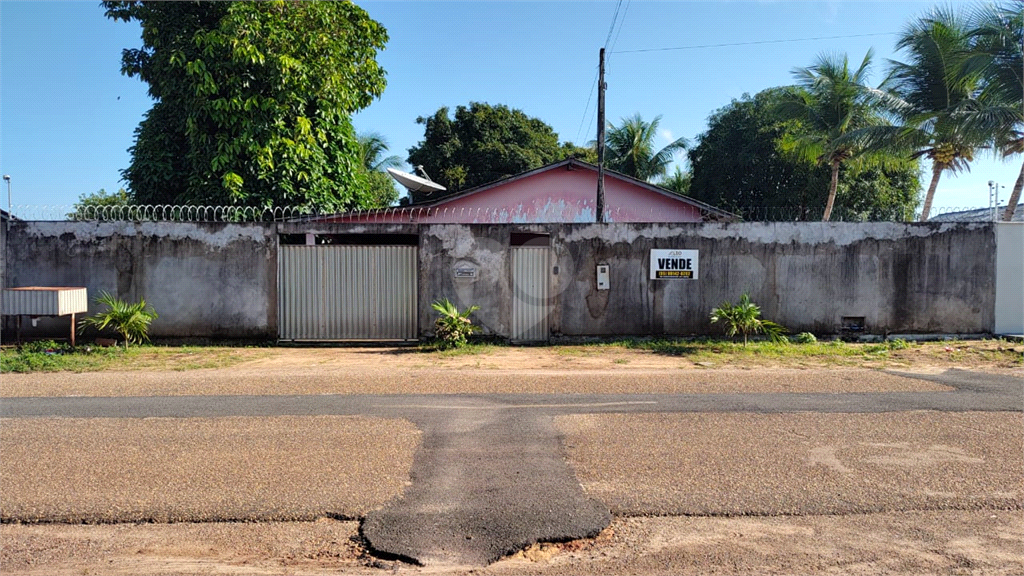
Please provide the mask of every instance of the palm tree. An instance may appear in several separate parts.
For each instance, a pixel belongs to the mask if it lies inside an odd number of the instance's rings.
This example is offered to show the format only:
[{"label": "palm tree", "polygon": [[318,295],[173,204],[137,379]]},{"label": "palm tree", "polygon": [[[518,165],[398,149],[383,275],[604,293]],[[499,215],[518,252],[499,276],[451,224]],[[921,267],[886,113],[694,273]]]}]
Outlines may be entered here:
[{"label": "palm tree", "polygon": [[686,148],[688,144],[684,138],[677,139],[660,150],[655,151],[654,140],[657,134],[661,116],[657,116],[648,124],[638,113],[631,117],[622,119],[622,123],[618,127],[610,123],[606,135],[606,161],[609,168],[616,171],[638,179],[648,181],[655,177],[664,175],[676,152]]},{"label": "palm tree", "polygon": [[[970,33],[972,44],[971,56],[965,62],[963,75],[969,76],[978,71],[983,77],[984,85],[979,98],[991,104],[976,116],[977,129],[990,131],[993,135],[993,148],[997,155],[1007,158],[1024,152],[1024,62],[1024,47],[1022,43],[1022,30],[1024,26],[1024,2],[1019,1],[1003,6],[983,5],[973,15],[973,27]],[[1024,163],[1014,186],[1005,212],[1002,218],[1005,222],[1011,220],[1024,188]]]},{"label": "palm tree", "polygon": [[367,132],[357,135],[357,142],[363,167],[368,171],[383,171],[387,168],[392,167],[397,167],[401,165],[401,160],[397,155],[383,156],[389,149],[389,145],[386,139],[378,133],[374,132]]},{"label": "palm tree", "polygon": [[681,195],[686,195],[689,191],[692,178],[692,173],[689,171],[684,171],[677,165],[672,174],[664,177],[658,181],[658,186],[672,191]]},{"label": "palm tree", "polygon": [[810,160],[829,166],[831,173],[829,192],[822,220],[829,221],[835,202],[840,167],[846,162],[855,160],[866,152],[865,148],[844,137],[854,131],[865,127],[885,124],[873,101],[866,80],[874,53],[869,49],[858,69],[851,72],[848,56],[822,54],[811,67],[793,69],[797,84],[784,91],[776,110],[782,119],[800,121],[800,129],[795,136],[784,141],[783,146]]},{"label": "palm tree", "polygon": [[964,66],[970,47],[970,34],[962,16],[948,9],[936,9],[932,14],[911,22],[903,32],[896,45],[897,49],[906,52],[908,62],[890,61],[890,75],[882,90],[874,91],[902,125],[896,126],[876,126],[854,131],[849,138],[873,149],[885,148],[910,151],[911,158],[926,157],[932,161],[932,177],[925,197],[920,220],[927,221],[940,177],[945,170],[953,173],[968,169],[976,151],[991,142],[992,133],[983,129],[976,119],[985,111],[985,101],[978,98],[981,86],[981,74]]}]

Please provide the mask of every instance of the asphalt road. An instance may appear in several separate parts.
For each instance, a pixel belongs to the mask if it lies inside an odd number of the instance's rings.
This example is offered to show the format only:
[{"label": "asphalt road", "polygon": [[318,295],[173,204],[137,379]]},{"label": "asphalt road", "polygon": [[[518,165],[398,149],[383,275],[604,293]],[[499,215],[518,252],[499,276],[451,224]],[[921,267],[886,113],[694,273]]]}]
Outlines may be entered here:
[{"label": "asphalt road", "polygon": [[1018,378],[952,370],[940,375],[923,377],[955,388],[947,392],[911,392],[828,394],[772,394],[564,395],[447,395],[199,396],[92,398],[4,398],[0,404],[0,418],[74,418],[143,419],[150,418],[303,417],[354,416],[411,421],[423,436],[408,474],[412,481],[401,497],[367,514],[362,531],[376,551],[432,565],[481,565],[538,540],[563,540],[594,535],[609,523],[609,508],[586,495],[563,457],[561,435],[577,432],[579,422],[561,431],[553,424],[557,418],[575,415],[616,415],[709,413],[825,413],[870,414],[927,410],[942,412],[1024,412],[1024,387]]}]

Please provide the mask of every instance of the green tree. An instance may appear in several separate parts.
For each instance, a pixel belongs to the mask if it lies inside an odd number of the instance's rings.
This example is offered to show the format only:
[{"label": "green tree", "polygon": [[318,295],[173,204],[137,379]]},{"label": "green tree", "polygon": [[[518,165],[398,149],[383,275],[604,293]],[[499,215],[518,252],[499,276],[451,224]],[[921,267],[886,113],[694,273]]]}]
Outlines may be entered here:
[{"label": "green tree", "polygon": [[906,55],[906,62],[891,61],[889,77],[884,86],[887,92],[882,100],[898,120],[896,126],[872,126],[850,132],[851,139],[874,149],[908,150],[912,158],[924,157],[932,161],[931,180],[925,195],[920,221],[928,220],[936,188],[943,173],[967,170],[977,150],[991,142],[992,132],[982,129],[977,120],[979,114],[984,113],[985,101],[979,98],[982,75],[963,65],[970,52],[970,31],[964,17],[951,9],[936,9],[932,14],[912,21],[903,31],[896,45]]},{"label": "green tree", "polygon": [[[799,132],[799,121],[781,119],[778,114],[779,104],[784,95],[784,89],[771,88],[752,97],[745,95],[712,114],[706,131],[698,136],[695,144],[688,152],[692,175],[688,196],[756,220],[761,219],[801,220],[820,219],[827,200],[831,170],[803,156],[785,151],[782,142],[793,140]],[[841,168],[832,218],[847,220],[882,219],[904,220],[914,212],[920,187],[918,179],[918,161],[904,158],[902,162],[889,161],[883,166]]]},{"label": "green tree", "polygon": [[659,186],[667,189],[682,195],[688,195],[692,180],[692,174],[676,166],[672,174],[667,176],[658,182]]},{"label": "green tree", "polygon": [[[1001,6],[986,4],[979,6],[972,16],[971,49],[962,77],[973,78],[975,72],[980,73],[984,84],[980,98],[990,104],[974,117],[978,125],[976,129],[983,131],[991,131],[993,138],[992,146],[997,155],[1007,158],[1024,153],[1024,61],[1024,38],[1024,2],[1018,0]],[[1024,162],[1013,189],[1002,219],[1007,221],[1011,220],[1024,188]]]},{"label": "green tree", "polygon": [[808,159],[828,167],[830,172],[829,189],[822,220],[829,221],[837,194],[840,169],[844,163],[858,161],[866,150],[853,141],[842,138],[856,129],[885,123],[866,84],[873,52],[869,50],[857,70],[851,70],[847,55],[821,55],[812,66],[793,70],[797,84],[782,92],[778,108],[780,119],[798,120],[798,129],[785,135],[783,146]]},{"label": "green tree", "polygon": [[357,138],[362,166],[367,170],[372,171],[383,171],[387,168],[395,168],[401,165],[401,159],[396,155],[384,156],[389,150],[389,144],[383,136],[375,132],[368,132],[357,135]]},{"label": "green tree", "polygon": [[399,194],[392,178],[384,171],[388,168],[398,167],[402,162],[397,155],[386,155],[389,149],[389,144],[383,136],[374,132],[358,134],[357,139],[362,167],[366,175],[368,203],[369,207],[380,208],[392,205],[398,200]]},{"label": "green tree", "polygon": [[78,200],[73,206],[73,212],[67,214],[67,218],[73,220],[96,219],[103,219],[109,215],[105,208],[125,206],[133,204],[129,194],[123,188],[114,193],[108,193],[104,188],[92,194],[85,193],[81,194]]},{"label": "green tree", "polygon": [[349,117],[381,95],[385,86],[384,72],[374,58],[387,42],[387,31],[351,2],[171,2],[105,1],[106,14],[110,19],[140,22],[143,48],[123,51],[122,73],[144,80],[156,102],[137,128],[131,163],[122,173],[136,201],[141,204],[272,205],[300,205],[328,212],[366,206],[374,201],[366,195],[365,174],[360,167],[357,140]]},{"label": "green tree", "polygon": [[609,123],[605,136],[606,146],[606,162],[608,168],[641,180],[649,181],[656,177],[664,176],[676,153],[686,148],[688,144],[684,138],[677,139],[660,150],[655,149],[654,139],[657,135],[661,116],[657,116],[650,122],[644,121],[639,113],[631,117],[623,118],[618,126]]},{"label": "green tree", "polygon": [[[412,166],[422,166],[431,179],[446,187],[448,194],[498,180],[557,161],[565,157],[558,141],[558,136],[549,125],[518,110],[501,105],[473,102],[468,106],[458,106],[452,118],[447,107],[441,107],[431,117],[418,117],[416,122],[425,126],[424,139],[410,149],[407,161]],[[412,194],[415,202],[437,199],[439,195],[427,195],[417,192]]]},{"label": "green tree", "polygon": [[592,146],[578,146],[570,142],[563,142],[560,147],[560,154],[563,159],[574,158],[592,164],[597,164],[597,150]]}]

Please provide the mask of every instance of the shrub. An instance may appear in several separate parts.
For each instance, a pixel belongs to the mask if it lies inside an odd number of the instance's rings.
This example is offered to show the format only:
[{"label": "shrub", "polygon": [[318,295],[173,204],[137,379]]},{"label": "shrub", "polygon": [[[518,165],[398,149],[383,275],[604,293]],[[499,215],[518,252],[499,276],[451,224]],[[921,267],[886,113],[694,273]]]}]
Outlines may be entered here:
[{"label": "shrub", "polygon": [[104,291],[94,302],[106,306],[107,310],[84,319],[79,330],[91,327],[101,331],[110,327],[124,338],[126,350],[130,342],[149,341],[148,330],[151,322],[158,317],[154,309],[142,299],[134,304],[116,298]]},{"label": "shrub", "polygon": [[19,346],[18,351],[25,354],[60,354],[69,351],[69,347],[67,344],[59,343],[53,340],[40,340],[36,341],[25,342]]},{"label": "shrub", "polygon": [[907,340],[901,338],[897,338],[888,341],[887,344],[889,350],[902,350],[911,347]]},{"label": "shrub", "polygon": [[797,343],[802,344],[812,344],[817,342],[816,338],[813,333],[807,332],[801,332],[795,336],[792,340]]},{"label": "shrub", "polygon": [[432,302],[432,308],[440,314],[435,323],[435,333],[440,349],[457,348],[465,345],[470,334],[480,329],[473,325],[468,315],[480,308],[476,306],[472,306],[461,312],[448,299]]},{"label": "shrub", "polygon": [[748,294],[743,294],[738,303],[734,305],[727,301],[712,310],[710,318],[711,323],[724,322],[726,335],[733,338],[738,332],[743,335],[744,347],[747,343],[748,335],[753,334],[764,333],[772,342],[788,342],[784,335],[787,329],[777,323],[760,318],[760,308],[751,301]]}]

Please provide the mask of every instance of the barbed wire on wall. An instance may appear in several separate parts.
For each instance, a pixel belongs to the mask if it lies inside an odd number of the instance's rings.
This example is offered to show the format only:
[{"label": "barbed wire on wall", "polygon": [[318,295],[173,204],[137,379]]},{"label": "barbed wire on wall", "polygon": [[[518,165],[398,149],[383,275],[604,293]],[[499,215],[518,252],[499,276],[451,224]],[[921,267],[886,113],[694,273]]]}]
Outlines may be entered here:
[{"label": "barbed wire on wall", "polygon": [[[522,205],[514,208],[430,207],[404,206],[337,213],[318,212],[307,207],[284,206],[279,207],[136,205],[79,207],[72,205],[22,205],[11,208],[13,220],[40,221],[125,222],[210,222],[243,223],[249,222],[396,223],[432,222],[445,223],[585,223],[593,221],[593,204],[586,201],[576,203],[559,203],[556,210],[541,212]],[[696,207],[689,214],[684,210],[670,212],[655,208],[645,209],[618,207],[606,211],[606,220],[610,222],[680,222],[700,220],[704,222],[727,221],[764,222],[821,222],[823,208],[775,207],[750,207],[728,212]],[[1000,220],[1005,209],[942,207],[932,209],[929,220],[937,222],[984,222]],[[906,211],[860,211],[837,209],[830,216],[831,222],[915,222],[920,215]],[[1018,207],[1014,221],[1024,220],[1024,203]]]}]

